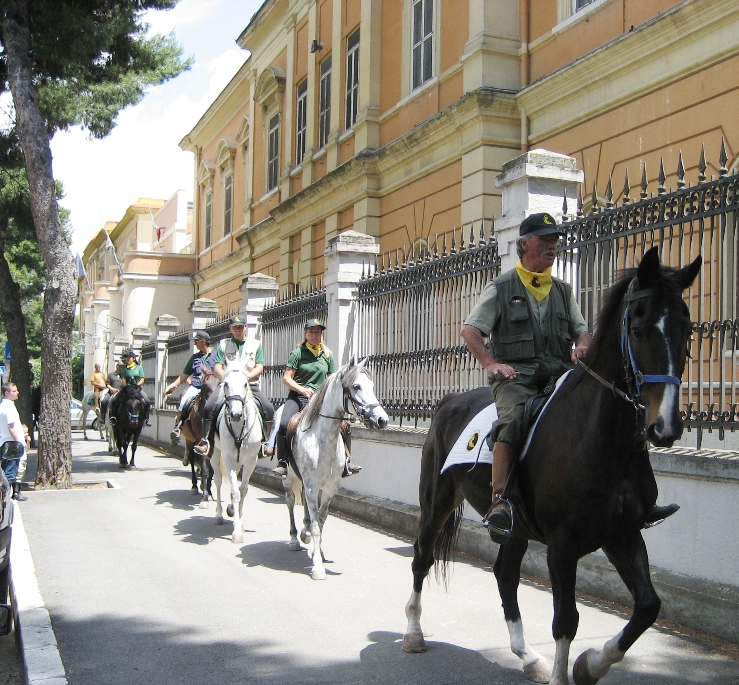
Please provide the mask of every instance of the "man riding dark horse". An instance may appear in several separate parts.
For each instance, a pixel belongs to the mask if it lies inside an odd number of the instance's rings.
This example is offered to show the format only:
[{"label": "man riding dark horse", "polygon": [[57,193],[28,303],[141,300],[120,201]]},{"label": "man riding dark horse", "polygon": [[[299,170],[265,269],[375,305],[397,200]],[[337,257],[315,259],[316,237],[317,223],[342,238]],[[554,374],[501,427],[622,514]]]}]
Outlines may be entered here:
[{"label": "man riding dark horse", "polygon": [[[497,277],[483,291],[477,304],[464,323],[461,334],[471,352],[489,373],[493,398],[497,411],[497,419],[493,425],[492,506],[483,520],[498,543],[510,539],[512,524],[511,505],[503,496],[511,469],[525,439],[524,413],[527,401],[571,368],[587,351],[592,339],[569,284],[551,275],[559,241],[565,234],[550,213],[537,213],[529,216],[521,223],[517,251],[520,260],[515,268]],[[670,516],[678,506],[656,507],[646,523]],[[491,336],[492,353],[482,339]]]},{"label": "man riding dark horse", "polygon": [[124,386],[120,375],[123,368],[123,363],[117,362],[114,371],[112,371],[107,375],[106,386],[108,392],[104,394],[100,401],[101,423],[105,425],[105,419],[112,397]]},{"label": "man riding dark horse", "polygon": [[[174,427],[169,437],[175,441],[179,440],[183,423],[185,423],[197,401],[202,396],[200,404],[210,396],[211,388],[208,382],[213,374],[213,368],[214,358],[210,335],[204,331],[198,331],[195,335],[195,344],[198,351],[190,357],[183,371],[165,390],[166,395],[170,394],[185,381],[189,385],[180,398]],[[189,450],[186,450],[183,465],[187,466],[189,462]]]},{"label": "man riding dark horse", "polygon": [[[220,341],[213,357],[213,374],[220,381],[228,363],[233,362],[243,364],[248,374],[252,392],[260,410],[264,427],[264,435],[268,436],[271,431],[274,417],[274,407],[263,391],[259,387],[259,379],[264,369],[264,355],[261,342],[253,338],[246,337],[245,320],[237,314],[229,320],[230,337]],[[210,453],[213,434],[213,421],[217,408],[225,400],[222,383],[217,392],[212,393],[205,405],[203,427],[203,437],[200,442],[194,449],[203,454]]]},{"label": "man riding dark horse", "polygon": [[[135,387],[139,393],[141,402],[144,409],[144,425],[149,426],[149,416],[151,405],[151,401],[143,390],[143,386],[145,382],[145,375],[143,369],[137,362],[137,355],[132,349],[123,354],[124,365],[120,373],[121,380],[124,387]],[[109,404],[110,416],[110,423],[114,425],[117,417],[119,404],[121,400],[121,393],[119,392],[114,395]]]}]

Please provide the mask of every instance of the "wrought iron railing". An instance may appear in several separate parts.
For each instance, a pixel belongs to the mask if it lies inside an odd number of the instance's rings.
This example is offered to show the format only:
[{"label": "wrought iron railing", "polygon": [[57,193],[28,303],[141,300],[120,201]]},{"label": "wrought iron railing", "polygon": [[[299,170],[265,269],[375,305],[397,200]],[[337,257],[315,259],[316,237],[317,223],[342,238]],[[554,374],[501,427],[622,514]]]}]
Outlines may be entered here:
[{"label": "wrought iron railing", "polygon": [[474,226],[463,228],[457,249],[458,231],[453,232],[448,252],[445,238],[439,255],[437,243],[432,255],[427,255],[416,263],[396,253],[394,266],[391,258],[382,258],[377,270],[362,278],[358,287],[358,349],[360,356],[369,358],[378,397],[392,418],[417,424],[430,418],[442,397],[451,391],[463,391],[486,384],[487,380],[484,370],[464,345],[459,335],[461,327],[486,284],[497,275],[500,267],[497,244],[492,234],[492,223],[488,227],[488,239],[481,221],[477,238]]}]

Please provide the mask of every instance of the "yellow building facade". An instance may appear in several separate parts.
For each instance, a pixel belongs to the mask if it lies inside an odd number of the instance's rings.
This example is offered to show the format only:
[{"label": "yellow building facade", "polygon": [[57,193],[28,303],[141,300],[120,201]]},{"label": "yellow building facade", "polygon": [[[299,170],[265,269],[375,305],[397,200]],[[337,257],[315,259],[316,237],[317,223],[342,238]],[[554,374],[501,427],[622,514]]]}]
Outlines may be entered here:
[{"label": "yellow building facade", "polygon": [[383,254],[403,249],[418,253],[463,227],[489,225],[502,214],[501,195],[494,183],[504,163],[530,149],[541,148],[575,157],[585,176],[586,197],[595,183],[601,194],[611,175],[619,196],[627,168],[634,185],[641,180],[643,162],[652,181],[663,157],[668,180],[675,175],[681,150],[688,172],[698,164],[701,144],[714,163],[723,137],[732,159],[738,132],[734,116],[739,75],[739,3],[720,0],[494,0],[266,0],[236,41],[251,53],[240,70],[179,145],[195,154],[194,233],[197,296],[215,300],[222,311],[239,309],[242,278],[257,271],[276,278],[281,288],[310,285],[324,273],[324,250],[329,239],[348,228],[375,237]]}]

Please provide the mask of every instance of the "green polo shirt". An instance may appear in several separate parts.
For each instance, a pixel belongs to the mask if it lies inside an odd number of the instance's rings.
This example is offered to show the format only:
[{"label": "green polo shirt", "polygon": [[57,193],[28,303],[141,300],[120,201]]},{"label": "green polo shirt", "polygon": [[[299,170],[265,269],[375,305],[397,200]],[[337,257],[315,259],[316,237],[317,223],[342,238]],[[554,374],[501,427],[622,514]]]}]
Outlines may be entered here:
[{"label": "green polo shirt", "polygon": [[304,344],[291,352],[287,364],[287,368],[295,369],[294,381],[300,385],[316,391],[324,384],[327,376],[335,372],[335,363],[333,355],[326,356],[323,349],[317,358]]},{"label": "green polo shirt", "polygon": [[125,379],[127,385],[134,386],[138,385],[139,380],[145,377],[144,371],[141,365],[137,364],[131,368],[124,367],[120,375],[121,379]]}]

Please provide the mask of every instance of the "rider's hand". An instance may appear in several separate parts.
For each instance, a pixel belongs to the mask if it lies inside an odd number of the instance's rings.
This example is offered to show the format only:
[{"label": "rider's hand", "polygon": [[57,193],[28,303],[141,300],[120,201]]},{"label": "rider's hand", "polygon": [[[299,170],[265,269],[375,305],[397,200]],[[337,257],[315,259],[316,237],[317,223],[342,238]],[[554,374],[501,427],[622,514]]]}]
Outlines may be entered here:
[{"label": "rider's hand", "polygon": [[301,394],[306,397],[306,398],[311,399],[315,393],[314,389],[309,388],[305,387],[301,390]]},{"label": "rider's hand", "polygon": [[572,363],[576,363],[577,359],[584,357],[588,350],[588,346],[579,345],[574,348],[572,353],[571,358]]},{"label": "rider's hand", "polygon": [[164,391],[165,395],[169,395],[173,391],[174,387],[175,386],[171,385],[166,387]]},{"label": "rider's hand", "polygon": [[495,380],[506,379],[512,379],[521,374],[509,365],[495,362],[486,368],[488,372]]}]

